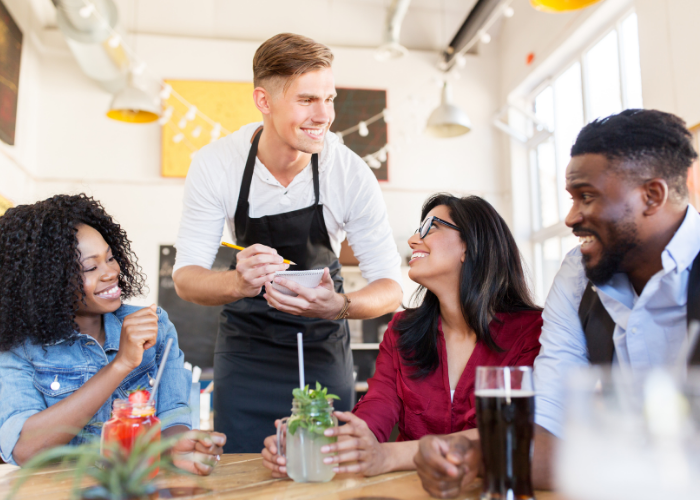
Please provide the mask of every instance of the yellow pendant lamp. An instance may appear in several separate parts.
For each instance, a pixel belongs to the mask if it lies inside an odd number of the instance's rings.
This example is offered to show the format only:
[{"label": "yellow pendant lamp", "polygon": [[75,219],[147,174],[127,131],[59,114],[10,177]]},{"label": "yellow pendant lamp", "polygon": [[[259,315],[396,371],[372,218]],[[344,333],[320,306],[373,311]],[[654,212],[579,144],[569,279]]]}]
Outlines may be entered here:
[{"label": "yellow pendant lamp", "polygon": [[553,13],[572,11],[585,8],[599,2],[601,0],[530,0],[532,6],[536,9],[544,12]]}]

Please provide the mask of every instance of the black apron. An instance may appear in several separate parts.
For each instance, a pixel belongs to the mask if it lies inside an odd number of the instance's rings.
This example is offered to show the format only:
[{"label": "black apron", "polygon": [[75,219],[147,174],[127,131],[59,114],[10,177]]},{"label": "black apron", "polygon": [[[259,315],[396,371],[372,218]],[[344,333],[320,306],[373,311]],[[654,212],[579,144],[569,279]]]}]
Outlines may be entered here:
[{"label": "black apron", "polygon": [[[225,305],[221,315],[214,359],[214,389],[213,402],[215,430],[227,434],[226,453],[259,453],[263,448],[264,438],[275,433],[274,420],[290,415],[293,388],[298,387],[297,332],[303,333],[306,383],[313,387],[317,381],[341,398],[334,406],[341,411],[350,411],[354,398],[353,364],[347,320],[329,320],[296,316],[273,309],[261,295],[244,299]],[[323,214],[323,207],[319,202],[319,181],[318,154],[312,155],[313,182],[315,202],[312,206],[290,212],[256,218],[249,218],[249,194],[261,132],[256,134],[249,153],[241,185],[235,217],[236,244],[246,247],[258,243],[277,249],[280,256],[297,263],[290,270],[308,270],[328,267],[337,293],[343,291],[340,263],[332,249]],[[235,260],[230,269],[235,269]]]}]

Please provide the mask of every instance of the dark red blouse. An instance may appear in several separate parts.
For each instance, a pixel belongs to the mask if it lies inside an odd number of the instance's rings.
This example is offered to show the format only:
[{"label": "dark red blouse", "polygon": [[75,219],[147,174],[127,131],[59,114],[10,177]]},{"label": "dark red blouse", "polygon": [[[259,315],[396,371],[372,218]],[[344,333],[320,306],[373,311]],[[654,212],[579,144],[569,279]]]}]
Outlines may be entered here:
[{"label": "dark red blouse", "polygon": [[436,370],[423,379],[413,379],[408,376],[414,369],[404,365],[397,347],[399,334],[393,327],[394,323],[403,313],[398,313],[388,326],[381,344],[374,377],[370,379],[368,392],[356,405],[353,412],[367,423],[379,442],[386,442],[397,421],[400,430],[398,441],[416,440],[427,434],[448,434],[476,427],[474,387],[477,366],[531,366],[540,349],[539,337],[542,325],[541,313],[537,310],[510,314],[496,314],[496,319],[490,323],[491,336],[504,352],[493,352],[481,342],[477,343],[456,387],[453,401],[451,402],[446,346],[440,320],[438,341],[439,365]]}]

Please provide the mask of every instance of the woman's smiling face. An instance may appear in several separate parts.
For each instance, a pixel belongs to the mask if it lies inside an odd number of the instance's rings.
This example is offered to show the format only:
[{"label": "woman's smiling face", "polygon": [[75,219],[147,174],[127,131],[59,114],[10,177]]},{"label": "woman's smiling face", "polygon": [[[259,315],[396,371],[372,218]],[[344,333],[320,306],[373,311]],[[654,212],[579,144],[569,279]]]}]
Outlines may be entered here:
[{"label": "woman's smiling face", "polygon": [[85,294],[84,301],[79,302],[77,315],[100,315],[116,311],[121,305],[121,290],[118,283],[120,272],[120,266],[112,254],[112,250],[98,231],[92,227],[84,224],[79,224],[77,234],[79,255],[84,290]]},{"label": "woman's smiling face", "polygon": [[[422,240],[417,232],[408,241],[413,253],[409,265],[409,277],[414,281],[434,292],[444,286],[452,286],[452,282],[459,284],[460,272],[465,257],[466,245],[462,239],[459,231],[435,221],[426,236]],[[426,216],[433,216],[455,225],[447,206],[439,205],[432,209]]]}]

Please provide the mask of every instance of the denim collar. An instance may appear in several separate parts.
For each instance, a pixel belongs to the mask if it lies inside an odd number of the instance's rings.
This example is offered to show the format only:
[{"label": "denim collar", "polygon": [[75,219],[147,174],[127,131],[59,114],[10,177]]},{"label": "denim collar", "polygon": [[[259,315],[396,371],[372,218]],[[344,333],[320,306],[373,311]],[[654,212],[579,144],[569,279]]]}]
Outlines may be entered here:
[{"label": "denim collar", "polygon": [[[108,313],[103,315],[105,334],[105,340],[103,348],[105,352],[114,351],[118,351],[121,333],[122,321],[117,317],[116,312],[112,313]],[[44,344],[44,346],[54,346],[64,343],[67,339],[63,338],[53,343]],[[91,336],[77,332],[74,332],[77,338],[86,337],[92,338]]]}]

